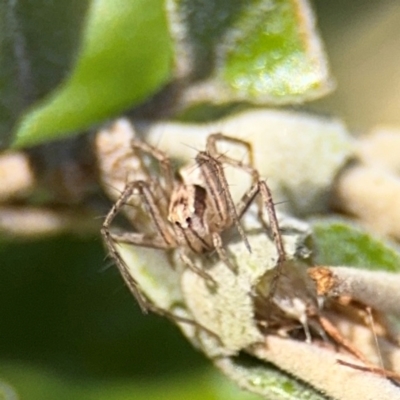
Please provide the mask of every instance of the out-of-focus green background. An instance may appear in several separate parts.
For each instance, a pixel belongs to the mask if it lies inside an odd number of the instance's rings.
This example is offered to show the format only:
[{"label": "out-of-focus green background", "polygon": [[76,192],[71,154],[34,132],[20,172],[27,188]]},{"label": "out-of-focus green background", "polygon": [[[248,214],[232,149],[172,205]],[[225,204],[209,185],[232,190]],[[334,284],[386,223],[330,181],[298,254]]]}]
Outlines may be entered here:
[{"label": "out-of-focus green background", "polygon": [[[152,315],[142,315],[115,268],[110,267],[99,236],[84,239],[67,236],[30,242],[0,241],[0,399],[157,399],[200,398],[243,398],[242,394],[229,386],[217,372],[212,371],[207,361],[188,344],[170,323]],[[400,85],[400,5],[397,1],[342,0],[331,2],[320,0],[314,2],[322,34],[338,86],[336,93],[321,101],[310,104],[305,108],[341,115],[353,129],[360,131],[378,123],[400,123]],[[15,390],[19,397],[12,397]]]},{"label": "out-of-focus green background", "polygon": [[[0,357],[0,395],[2,382],[7,382],[15,386],[23,399],[115,398],[111,397],[80,397],[79,392],[96,393],[101,386],[106,393],[119,384],[140,389],[150,383],[182,379],[183,386],[187,386],[187,379],[195,378],[199,372],[200,385],[204,385],[203,372],[208,364],[190,346],[170,323],[153,315],[143,316],[122,281],[116,268],[109,266],[99,237],[85,240],[65,236],[57,238],[26,243],[2,243],[0,251],[1,266],[0,295]],[[155,391],[152,397],[164,398],[165,393]]]}]

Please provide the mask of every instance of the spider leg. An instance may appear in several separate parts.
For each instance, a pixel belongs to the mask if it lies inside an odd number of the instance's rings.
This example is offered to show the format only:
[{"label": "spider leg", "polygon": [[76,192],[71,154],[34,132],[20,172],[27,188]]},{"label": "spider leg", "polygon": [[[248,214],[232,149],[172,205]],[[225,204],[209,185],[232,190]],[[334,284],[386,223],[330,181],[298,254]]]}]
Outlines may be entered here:
[{"label": "spider leg", "polygon": [[130,237],[116,234],[112,234],[108,231],[103,233],[106,243],[112,257],[116,263],[125,282],[130,290],[138,301],[139,305],[144,313],[152,312],[162,317],[168,318],[175,323],[184,323],[192,325],[214,337],[221,344],[221,340],[217,334],[200,324],[195,320],[178,315],[166,309],[154,305],[141,291],[137,281],[132,277],[126,264],[122,257],[120,255],[115,246],[116,239],[122,239],[122,242],[146,246],[146,247],[163,248],[166,247],[157,247],[149,243],[149,245],[143,245],[141,239],[135,240],[132,235]]},{"label": "spider leg", "polygon": [[[112,257],[116,263],[125,282],[132,293],[138,302],[141,309],[144,313],[152,312],[162,317],[168,318],[175,323],[184,323],[192,325],[214,337],[221,344],[221,340],[217,334],[200,324],[195,320],[178,315],[166,309],[154,305],[142,292],[137,281],[132,277],[126,264],[122,257],[120,255],[115,246],[114,238],[119,236],[118,235],[110,234],[110,231],[104,232],[103,233],[106,243]],[[130,237],[124,242],[129,243],[139,244],[140,241],[132,241]],[[151,248],[155,246],[147,246]]]},{"label": "spider leg", "polygon": [[210,275],[201,268],[196,265],[190,257],[186,254],[184,249],[179,249],[179,256],[182,262],[190,269],[204,279],[210,283],[213,287],[217,287],[217,283],[211,275]]},{"label": "spider leg", "polygon": [[211,336],[213,336],[221,346],[224,346],[219,336],[214,332],[192,319],[181,316],[174,313],[168,310],[155,306],[151,302],[148,309],[148,310],[158,315],[169,319],[175,323],[185,323],[193,326],[200,330],[205,332]]},{"label": "spider leg", "polygon": [[[149,155],[159,162],[160,168],[161,173],[165,180],[165,188],[164,193],[169,195],[172,191],[173,187],[173,172],[169,157],[162,151],[155,147],[147,143],[136,138],[131,141],[131,145],[133,149],[141,151]],[[146,168],[145,168],[150,182],[151,176],[148,172]],[[158,181],[154,183],[156,183],[162,188]]]},{"label": "spider leg", "polygon": [[[251,188],[245,193],[237,206],[236,206],[238,218],[241,219],[243,215],[254,200],[256,196],[260,193],[264,204],[267,210],[271,228],[272,234],[278,250],[279,259],[283,262],[286,258],[283,243],[279,229],[279,226],[272,194],[265,180],[260,179],[259,173],[254,166],[254,159],[253,150],[251,144],[244,140],[227,136],[220,133],[209,135],[207,142],[207,151],[216,158],[234,167],[242,169],[249,173],[253,178],[254,182]],[[216,146],[217,142],[223,140],[242,145],[247,149],[249,157],[249,163],[247,164],[229,157],[224,154],[219,153]],[[262,207],[260,210],[261,216],[263,212]]]},{"label": "spider leg", "polygon": [[144,234],[133,232],[120,232],[116,233],[112,233],[111,236],[114,242],[130,244],[142,247],[153,248],[155,249],[168,250],[174,247],[168,244],[167,244],[161,236],[151,236]]},{"label": "spider leg", "polygon": [[[283,271],[283,265],[286,260],[286,253],[284,248],[283,239],[279,229],[279,225],[276,213],[275,204],[274,204],[271,192],[265,180],[259,180],[258,185],[266,210],[267,209],[270,226],[277,251],[278,255],[277,265],[276,272],[273,277],[271,283],[271,288],[269,297],[272,298],[276,289],[278,281]],[[260,208],[261,216],[263,213],[263,208]]]},{"label": "spider leg", "polygon": [[118,268],[123,278],[129,289],[136,299],[143,313],[147,313],[151,308],[152,304],[142,292],[138,283],[131,275],[127,266],[125,262],[116,248],[111,233],[108,228],[103,226],[101,232],[105,243],[111,257],[114,261]]},{"label": "spider leg", "polygon": [[[265,180],[259,180],[252,185],[239,202],[237,206],[238,214],[239,218],[241,218],[253,202],[258,194],[260,194],[264,205],[267,210],[270,227],[275,244],[278,251],[278,263],[286,261],[286,257],[282,237],[280,230],[274,202],[273,201],[272,194]],[[264,207],[261,207],[259,211],[260,215],[263,221]]]},{"label": "spider leg", "polygon": [[[240,223],[234,202],[230,193],[229,188],[223,169],[221,162],[206,152],[199,152],[196,157],[196,161],[200,167],[204,178],[205,184],[214,208],[219,218],[222,230],[227,225],[229,221],[233,221],[249,252],[251,252],[251,248],[243,228]],[[229,215],[226,215],[226,210],[228,210]]]},{"label": "spider leg", "polygon": [[[221,342],[219,336],[194,320],[177,315],[166,309],[159,307],[152,303],[142,291],[139,284],[131,274],[127,265],[114,244],[119,242],[160,249],[170,249],[176,246],[176,242],[167,241],[167,236],[166,232],[162,233],[155,237],[151,237],[138,233],[111,233],[110,228],[112,222],[115,217],[135,190],[138,190],[145,200],[148,208],[152,209],[151,214],[157,227],[163,229],[168,229],[164,226],[162,227],[163,220],[158,212],[147,183],[142,181],[136,181],[127,185],[125,189],[106,217],[101,230],[105,242],[110,254],[117,266],[126,284],[138,302],[141,309],[144,313],[152,312],[175,322],[190,324],[216,338],[217,341]],[[208,274],[194,266],[198,274],[206,274],[208,279],[212,279]],[[184,263],[187,265],[193,264],[190,259]]]},{"label": "spider leg", "polygon": [[[278,253],[278,263],[283,263],[286,259],[286,255],[283,242],[282,236],[280,231],[278,219],[276,213],[275,205],[273,201],[272,194],[265,180],[261,180],[257,183],[266,209],[268,213],[268,217],[273,237]],[[260,212],[262,213],[263,208]]]},{"label": "spider leg", "polygon": [[272,297],[277,285],[277,283],[282,273],[282,268],[283,264],[286,260],[286,254],[281,233],[280,234],[278,219],[276,214],[275,205],[273,201],[272,194],[265,180],[257,180],[243,196],[237,207],[239,218],[241,218],[248,209],[255,199],[257,195],[261,194],[262,201],[264,206],[259,207],[259,214],[261,218],[261,221],[264,221],[264,209],[266,208],[273,238],[278,255],[276,272],[272,280],[271,284],[270,297]]},{"label": "spider leg", "polygon": [[[150,247],[163,248],[173,248],[176,244],[163,219],[155,203],[153,196],[147,183],[143,181],[135,181],[128,184],[117,201],[110,210],[105,219],[102,226],[101,233],[110,255],[115,262],[120,272],[128,287],[137,300],[143,312],[146,312],[153,307],[150,302],[140,289],[138,282],[132,277],[125,262],[116,248],[115,241],[121,238],[121,235],[111,233],[111,225],[114,219],[136,190],[142,197],[147,207],[159,234],[158,239],[157,236]],[[133,233],[129,235],[122,236],[123,241],[139,245],[143,245],[150,244],[150,238],[144,239]]]},{"label": "spider leg", "polygon": [[[228,136],[221,133],[216,133],[208,136],[206,145],[206,149],[209,154],[213,157],[217,159],[222,163],[226,163],[231,165],[242,169],[247,172],[255,179],[258,175],[257,171],[254,166],[255,165],[254,158],[254,152],[251,143],[247,141],[241,139]],[[243,146],[247,151],[248,159],[247,164],[242,161],[233,159],[218,151],[217,146],[217,142],[224,141]]]},{"label": "spider leg", "polygon": [[[250,206],[258,194],[260,194],[264,205],[267,210],[270,227],[277,250],[278,256],[277,262],[278,266],[277,271],[271,283],[271,298],[275,290],[278,280],[282,272],[282,265],[286,260],[286,255],[281,234],[279,229],[279,225],[271,192],[265,180],[260,179],[259,173],[254,166],[254,157],[252,147],[250,143],[240,139],[227,136],[220,133],[216,133],[209,136],[207,140],[207,151],[214,157],[219,159],[222,163],[226,163],[234,167],[239,168],[249,173],[252,177],[254,183],[250,188],[243,196],[236,208],[239,221]],[[217,141],[224,141],[242,145],[247,149],[249,158],[249,163],[245,163],[222,154],[217,149]],[[263,222],[263,215],[264,211],[264,207],[259,207],[259,213]]]},{"label": "spider leg", "polygon": [[225,263],[232,271],[233,272],[237,272],[237,268],[231,262],[224,247],[223,246],[222,239],[219,233],[215,232],[213,234],[212,232],[212,237],[213,245],[218,254],[219,257],[221,261]]}]

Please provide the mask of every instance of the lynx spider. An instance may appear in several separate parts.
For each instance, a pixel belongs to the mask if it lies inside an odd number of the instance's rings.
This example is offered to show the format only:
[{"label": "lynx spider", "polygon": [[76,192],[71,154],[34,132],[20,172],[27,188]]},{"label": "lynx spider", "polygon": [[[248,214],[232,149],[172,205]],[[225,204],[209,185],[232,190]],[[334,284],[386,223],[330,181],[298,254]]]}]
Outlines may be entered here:
[{"label": "lynx spider", "polygon": [[[271,294],[274,291],[279,274],[279,265],[285,261],[285,253],[270,189],[254,167],[253,154],[251,144],[243,140],[216,133],[207,138],[206,151],[199,151],[195,158],[197,165],[200,169],[204,185],[188,184],[174,178],[170,160],[164,152],[138,139],[133,139],[131,143],[134,150],[139,151],[153,158],[159,163],[164,185],[147,171],[148,179],[135,181],[128,183],[122,193],[105,218],[101,231],[111,256],[114,260],[128,286],[138,301],[143,311],[151,311],[168,317],[172,317],[168,311],[160,309],[149,302],[136,281],[130,274],[126,265],[115,246],[115,242],[126,243],[140,246],[166,250],[178,249],[182,262],[205,279],[214,283],[212,278],[194,263],[188,255],[188,251],[199,254],[216,250],[221,260],[228,266],[233,269],[222,243],[221,233],[235,225],[247,249],[251,252],[251,248],[241,224],[240,220],[259,193],[267,210],[273,236],[278,252],[278,272],[273,280]],[[113,220],[134,194],[139,194],[156,230],[155,235],[148,235],[134,232],[112,233],[110,229]],[[253,182],[250,188],[246,191],[237,205],[234,204],[223,169],[225,163],[250,173]],[[217,151],[217,144],[220,140],[246,147],[250,162],[247,164],[229,157]],[[263,215],[264,208],[260,205],[258,214]]]}]

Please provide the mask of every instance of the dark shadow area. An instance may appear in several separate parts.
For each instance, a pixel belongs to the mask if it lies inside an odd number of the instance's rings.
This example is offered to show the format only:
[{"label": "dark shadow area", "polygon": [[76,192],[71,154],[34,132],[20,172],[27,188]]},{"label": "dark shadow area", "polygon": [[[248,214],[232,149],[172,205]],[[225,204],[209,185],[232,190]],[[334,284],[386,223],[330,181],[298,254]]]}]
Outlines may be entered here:
[{"label": "dark shadow area", "polygon": [[153,315],[146,316],[142,314],[115,267],[106,268],[109,261],[104,259],[104,252],[100,239],[82,240],[65,236],[48,240],[19,243],[2,243],[0,250],[0,319],[2,323],[0,331],[0,358],[3,362],[18,361],[39,365],[55,372],[81,378],[85,376],[95,378],[130,377],[139,376],[143,378],[175,374],[200,367],[206,363],[205,359],[190,346],[171,323]]}]

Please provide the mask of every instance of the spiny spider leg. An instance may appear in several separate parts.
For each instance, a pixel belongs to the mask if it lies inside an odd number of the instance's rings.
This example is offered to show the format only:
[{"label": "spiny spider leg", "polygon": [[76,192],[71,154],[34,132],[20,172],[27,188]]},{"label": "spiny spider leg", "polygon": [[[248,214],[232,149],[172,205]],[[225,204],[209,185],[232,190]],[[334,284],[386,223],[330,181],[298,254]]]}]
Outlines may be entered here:
[{"label": "spiny spider leg", "polygon": [[[173,188],[173,173],[171,165],[170,160],[166,154],[160,150],[153,146],[145,142],[135,138],[131,142],[131,146],[135,149],[141,150],[143,152],[150,155],[159,162],[160,166],[161,173],[165,180],[165,190],[159,185],[166,195],[171,193]],[[149,179],[151,179],[151,175],[147,172]]]},{"label": "spiny spider leg", "polygon": [[[151,156],[158,161],[160,165],[160,169],[165,180],[165,190],[158,181],[153,182],[159,186],[167,198],[169,198],[174,189],[173,173],[170,160],[164,152],[149,144],[138,139],[133,139],[131,144],[134,149],[138,149]],[[166,242],[170,243],[165,236],[165,234],[170,232],[165,221],[165,217],[161,215],[150,190],[148,190],[143,193],[146,198],[147,207],[158,230]],[[185,252],[185,249],[179,249],[179,256],[185,265],[197,274],[215,285],[214,279],[208,274],[200,268],[189,258]],[[174,232],[183,238],[186,236],[184,231],[175,225]],[[185,238],[186,243],[190,248],[190,240]],[[175,239],[172,247],[178,247]],[[155,241],[151,247],[156,247]],[[140,244],[145,246],[145,241]],[[152,178],[149,174],[149,180]]]},{"label": "spiny spider leg", "polygon": [[[207,139],[206,148],[207,152],[213,157],[219,159],[222,163],[225,162],[235,167],[241,168],[250,174],[254,178],[259,177],[258,173],[254,166],[255,165],[254,158],[254,154],[252,146],[249,142],[241,139],[228,136],[221,133],[217,133],[213,134],[210,134]],[[246,148],[249,159],[248,163],[245,163],[239,160],[236,160],[218,151],[217,146],[217,141],[224,141],[240,145]]]},{"label": "spiny spider leg", "polygon": [[[278,253],[278,263],[284,262],[286,259],[286,255],[280,230],[274,202],[273,201],[272,194],[265,180],[259,179],[261,180],[256,181],[242,197],[237,206],[238,217],[241,218],[248,209],[258,194],[261,194],[263,202],[268,213],[268,219],[270,222],[270,226],[273,237]],[[263,214],[263,209],[261,206],[261,217]]]},{"label": "spiny spider leg", "polygon": [[[247,192],[243,196],[236,208],[238,217],[240,219],[252,203],[257,195],[261,194],[262,199],[267,211],[273,237],[278,254],[278,258],[277,262],[278,266],[277,271],[271,283],[270,299],[273,295],[279,278],[281,274],[282,264],[286,259],[286,255],[281,234],[279,230],[279,225],[271,192],[265,180],[260,179],[259,173],[253,166],[254,159],[252,147],[250,143],[240,139],[227,136],[220,133],[210,135],[207,139],[207,151],[212,157],[217,158],[223,162],[235,167],[239,168],[249,173],[253,179],[253,184]],[[250,165],[238,160],[236,160],[221,153],[217,150],[217,141],[225,141],[245,146],[248,152]],[[264,208],[260,206],[259,211],[261,217],[263,216]]]},{"label": "spiny spider leg", "polygon": [[[141,309],[144,313],[153,312],[161,316],[166,317],[172,320],[193,325],[215,337],[220,342],[219,336],[195,321],[188,318],[182,317],[160,307],[155,306],[142,292],[138,283],[132,276],[127,265],[116,248],[115,243],[119,242],[160,249],[169,249],[174,246],[165,240],[166,236],[150,237],[137,233],[111,233],[110,227],[113,220],[136,189],[147,203],[149,208],[153,208],[151,215],[162,223],[163,220],[157,212],[157,207],[155,207],[153,198],[146,182],[139,181],[128,184],[118,200],[107,215],[102,227],[101,231],[107,247],[122,276],[128,287],[137,300]],[[198,271],[197,267],[193,266],[197,273],[201,273],[205,274],[204,271]],[[193,265],[190,259],[184,263]],[[160,227],[160,223],[156,226]],[[210,278],[207,273],[208,280]]]},{"label": "spiny spider leg", "polygon": [[[172,232],[178,233],[170,229],[156,202],[148,183],[144,181],[136,181],[127,185],[122,194],[110,211],[105,220],[102,228],[108,231],[107,237],[109,240],[106,244],[109,249],[111,254],[119,267],[121,266],[121,256],[117,255],[113,240],[141,246],[166,250],[178,247],[176,239],[172,236]],[[157,235],[151,237],[138,233],[124,233],[120,234],[116,233],[109,233],[110,227],[113,220],[119,211],[127,202],[129,198],[133,195],[136,189],[142,198],[146,209],[157,230]],[[196,266],[194,262],[185,254],[184,249],[179,249],[179,256],[186,266],[205,279],[216,285],[212,277],[200,268]],[[122,273],[126,270],[126,264],[124,268],[120,268]],[[107,236],[102,232],[105,238]]]},{"label": "spiny spider leg", "polygon": [[223,174],[222,165],[217,161],[204,152],[199,152],[195,158],[202,172],[209,199],[213,213],[209,222],[209,229],[211,226],[211,239],[213,247],[217,252],[220,259],[234,272],[236,272],[236,266],[232,264],[222,243],[221,232],[235,223],[243,240],[247,245],[248,250],[252,252],[243,229],[238,220],[235,207],[229,191],[228,185]]},{"label": "spiny spider leg", "polygon": [[103,225],[101,232],[105,243],[110,255],[114,261],[118,268],[123,278],[129,289],[134,296],[138,302],[142,312],[146,313],[150,310],[152,305],[145,295],[142,292],[138,283],[131,275],[127,266],[115,246],[111,233],[108,228]]},{"label": "spiny spider leg", "polygon": [[114,241],[118,243],[123,243],[135,245],[143,247],[158,249],[165,250],[171,249],[170,245],[166,244],[162,237],[154,236],[149,236],[145,234],[138,233],[132,232],[122,232],[120,233],[112,233],[111,236]]},{"label": "spiny spider leg", "polygon": [[[131,275],[127,266],[117,250],[115,244],[114,239],[118,239],[118,235],[112,234],[110,228],[113,220],[134,193],[135,190],[138,190],[139,194],[143,197],[149,209],[153,219],[159,231],[160,237],[154,242],[152,247],[157,247],[158,243],[161,248],[170,248],[174,243],[173,239],[163,223],[163,220],[157,211],[157,207],[153,208],[153,198],[146,182],[142,181],[136,181],[127,185],[119,198],[107,215],[102,225],[101,233],[111,256],[114,260],[129,288],[137,300],[143,312],[147,312],[149,308],[149,301],[141,291],[137,282]],[[140,245],[144,245],[150,241],[150,239],[140,241],[140,235],[134,233],[130,234],[125,234],[125,241],[131,243]]]},{"label": "spiny spider leg", "polygon": [[188,267],[195,273],[200,276],[207,281],[216,288],[217,284],[213,277],[206,272],[201,268],[197,266],[185,252],[183,249],[179,249],[179,256],[182,262]]},{"label": "spiny spider leg", "polygon": [[144,295],[140,289],[137,281],[132,277],[126,264],[115,247],[115,245],[109,231],[102,233],[105,239],[106,244],[112,257],[117,265],[123,278],[131,292],[138,302],[141,309],[144,313],[152,312],[160,316],[165,317],[175,322],[185,323],[196,327],[201,330],[206,332],[214,337],[217,341],[221,343],[221,340],[218,335],[194,320],[177,315],[170,311],[156,306]]},{"label": "spiny spider leg", "polygon": [[160,308],[155,306],[151,303],[147,310],[169,319],[173,322],[177,322],[184,323],[194,326],[198,329],[203,331],[214,337],[221,346],[223,346],[223,344],[220,337],[214,332],[192,319],[180,316],[173,313],[165,309]]},{"label": "spiny spider leg", "polygon": [[[200,167],[203,175],[205,184],[210,195],[210,199],[213,203],[214,207],[217,211],[221,227],[228,226],[228,216],[236,226],[249,252],[251,252],[251,248],[243,228],[240,223],[232,197],[229,190],[229,186],[226,180],[221,162],[207,152],[200,151],[196,157],[196,161]],[[226,210],[228,211],[228,215],[226,215]],[[221,250],[221,255],[223,251]]]}]

